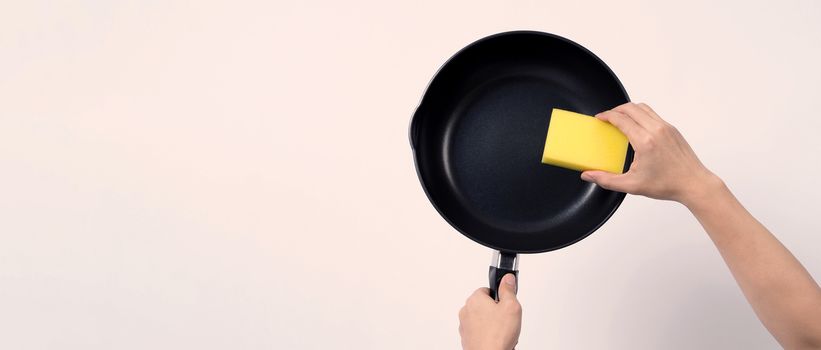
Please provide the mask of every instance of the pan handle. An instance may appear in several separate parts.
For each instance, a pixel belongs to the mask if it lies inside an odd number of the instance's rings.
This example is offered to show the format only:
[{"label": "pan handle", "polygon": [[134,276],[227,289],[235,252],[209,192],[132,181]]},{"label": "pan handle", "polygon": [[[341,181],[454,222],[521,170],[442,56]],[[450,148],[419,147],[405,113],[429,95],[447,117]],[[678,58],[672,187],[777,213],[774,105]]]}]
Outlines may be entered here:
[{"label": "pan handle", "polygon": [[498,290],[502,279],[506,274],[511,273],[516,276],[517,289],[518,291],[518,254],[498,251],[494,251],[493,255],[492,262],[489,268],[489,283],[490,295],[494,300],[499,301],[498,294]]}]

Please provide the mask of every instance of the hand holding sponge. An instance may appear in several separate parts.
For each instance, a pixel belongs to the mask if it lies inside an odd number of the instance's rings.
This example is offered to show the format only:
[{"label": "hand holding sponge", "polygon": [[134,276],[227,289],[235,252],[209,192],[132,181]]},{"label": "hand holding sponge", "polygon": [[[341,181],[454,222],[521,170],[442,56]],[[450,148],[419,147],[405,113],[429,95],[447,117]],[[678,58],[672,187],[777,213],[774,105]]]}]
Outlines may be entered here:
[{"label": "hand holding sponge", "polygon": [[579,171],[592,170],[601,170],[613,173],[623,173],[628,146],[628,138],[611,124],[593,117],[560,109],[553,108],[551,116],[542,161],[543,163]]}]

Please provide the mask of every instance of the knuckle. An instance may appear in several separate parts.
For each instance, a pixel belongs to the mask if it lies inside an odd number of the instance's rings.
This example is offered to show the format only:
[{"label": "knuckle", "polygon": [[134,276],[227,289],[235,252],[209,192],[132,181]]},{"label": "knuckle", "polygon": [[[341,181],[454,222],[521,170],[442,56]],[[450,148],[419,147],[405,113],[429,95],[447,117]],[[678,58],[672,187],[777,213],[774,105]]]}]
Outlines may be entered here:
[{"label": "knuckle", "polygon": [[466,304],[469,304],[475,300],[479,294],[479,290],[477,290],[470,294],[466,300]]},{"label": "knuckle", "polygon": [[653,110],[648,104],[641,102],[643,103],[639,103],[638,106],[639,108],[648,113],[654,112],[653,111]]},{"label": "knuckle", "polygon": [[506,310],[510,313],[514,314],[518,314],[522,312],[522,309],[521,304],[515,301],[509,301],[505,306]]},{"label": "knuckle", "polygon": [[651,142],[651,138],[648,136],[644,137],[636,138],[634,145],[643,150],[646,150],[652,148]]},{"label": "knuckle", "polygon": [[613,124],[624,125],[624,124],[626,120],[626,116],[620,113],[613,113],[613,114],[609,116],[609,120],[613,121]]},{"label": "knuckle", "polygon": [[464,308],[466,309],[471,307],[472,306],[476,303],[476,299],[475,296],[471,296],[466,300]]},{"label": "knuckle", "polygon": [[653,149],[657,142],[657,136],[651,135],[649,135],[643,139],[642,142],[645,147],[645,149]]},{"label": "knuckle", "polygon": [[522,307],[520,303],[517,301],[516,301],[512,303],[512,310],[518,313],[522,311]]},{"label": "knuckle", "polygon": [[667,126],[663,125],[658,125],[653,127],[652,132],[657,135],[663,135],[667,133],[669,131],[668,130]]}]

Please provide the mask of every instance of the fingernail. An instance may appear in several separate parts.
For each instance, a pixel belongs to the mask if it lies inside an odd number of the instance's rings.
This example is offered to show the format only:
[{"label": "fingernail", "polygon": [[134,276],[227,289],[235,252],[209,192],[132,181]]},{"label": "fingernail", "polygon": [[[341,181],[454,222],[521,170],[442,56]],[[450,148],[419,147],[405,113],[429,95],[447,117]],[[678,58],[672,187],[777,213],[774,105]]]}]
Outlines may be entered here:
[{"label": "fingernail", "polygon": [[509,274],[504,277],[504,282],[509,285],[515,286],[515,275],[511,274]]},{"label": "fingernail", "polygon": [[587,173],[582,173],[581,176],[582,181],[593,182],[593,178]]}]

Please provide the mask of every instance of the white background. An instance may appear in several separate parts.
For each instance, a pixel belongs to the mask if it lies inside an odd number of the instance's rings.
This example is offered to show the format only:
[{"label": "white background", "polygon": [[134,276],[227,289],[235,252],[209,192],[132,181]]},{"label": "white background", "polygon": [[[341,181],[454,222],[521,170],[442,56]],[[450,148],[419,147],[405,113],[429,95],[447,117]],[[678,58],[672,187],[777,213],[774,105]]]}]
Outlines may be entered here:
[{"label": "white background", "polygon": [[[645,101],[683,132],[706,164],[725,180],[745,205],[789,247],[816,278],[821,276],[819,189],[821,42],[821,4],[816,1],[690,1],[664,5],[657,1],[457,1],[328,1],[321,3],[306,1],[3,1],[0,5],[0,349],[458,349],[457,311],[473,289],[485,285],[490,251],[461,236],[438,216],[419,187],[407,138],[407,124],[431,76],[448,57],[471,41],[496,32],[518,29],[540,30],[566,36],[589,48],[611,66],[635,101]],[[519,349],[772,349],[778,346],[756,319],[706,235],[681,205],[629,196],[614,217],[594,235],[564,250],[521,258],[520,298],[525,310]]]}]

